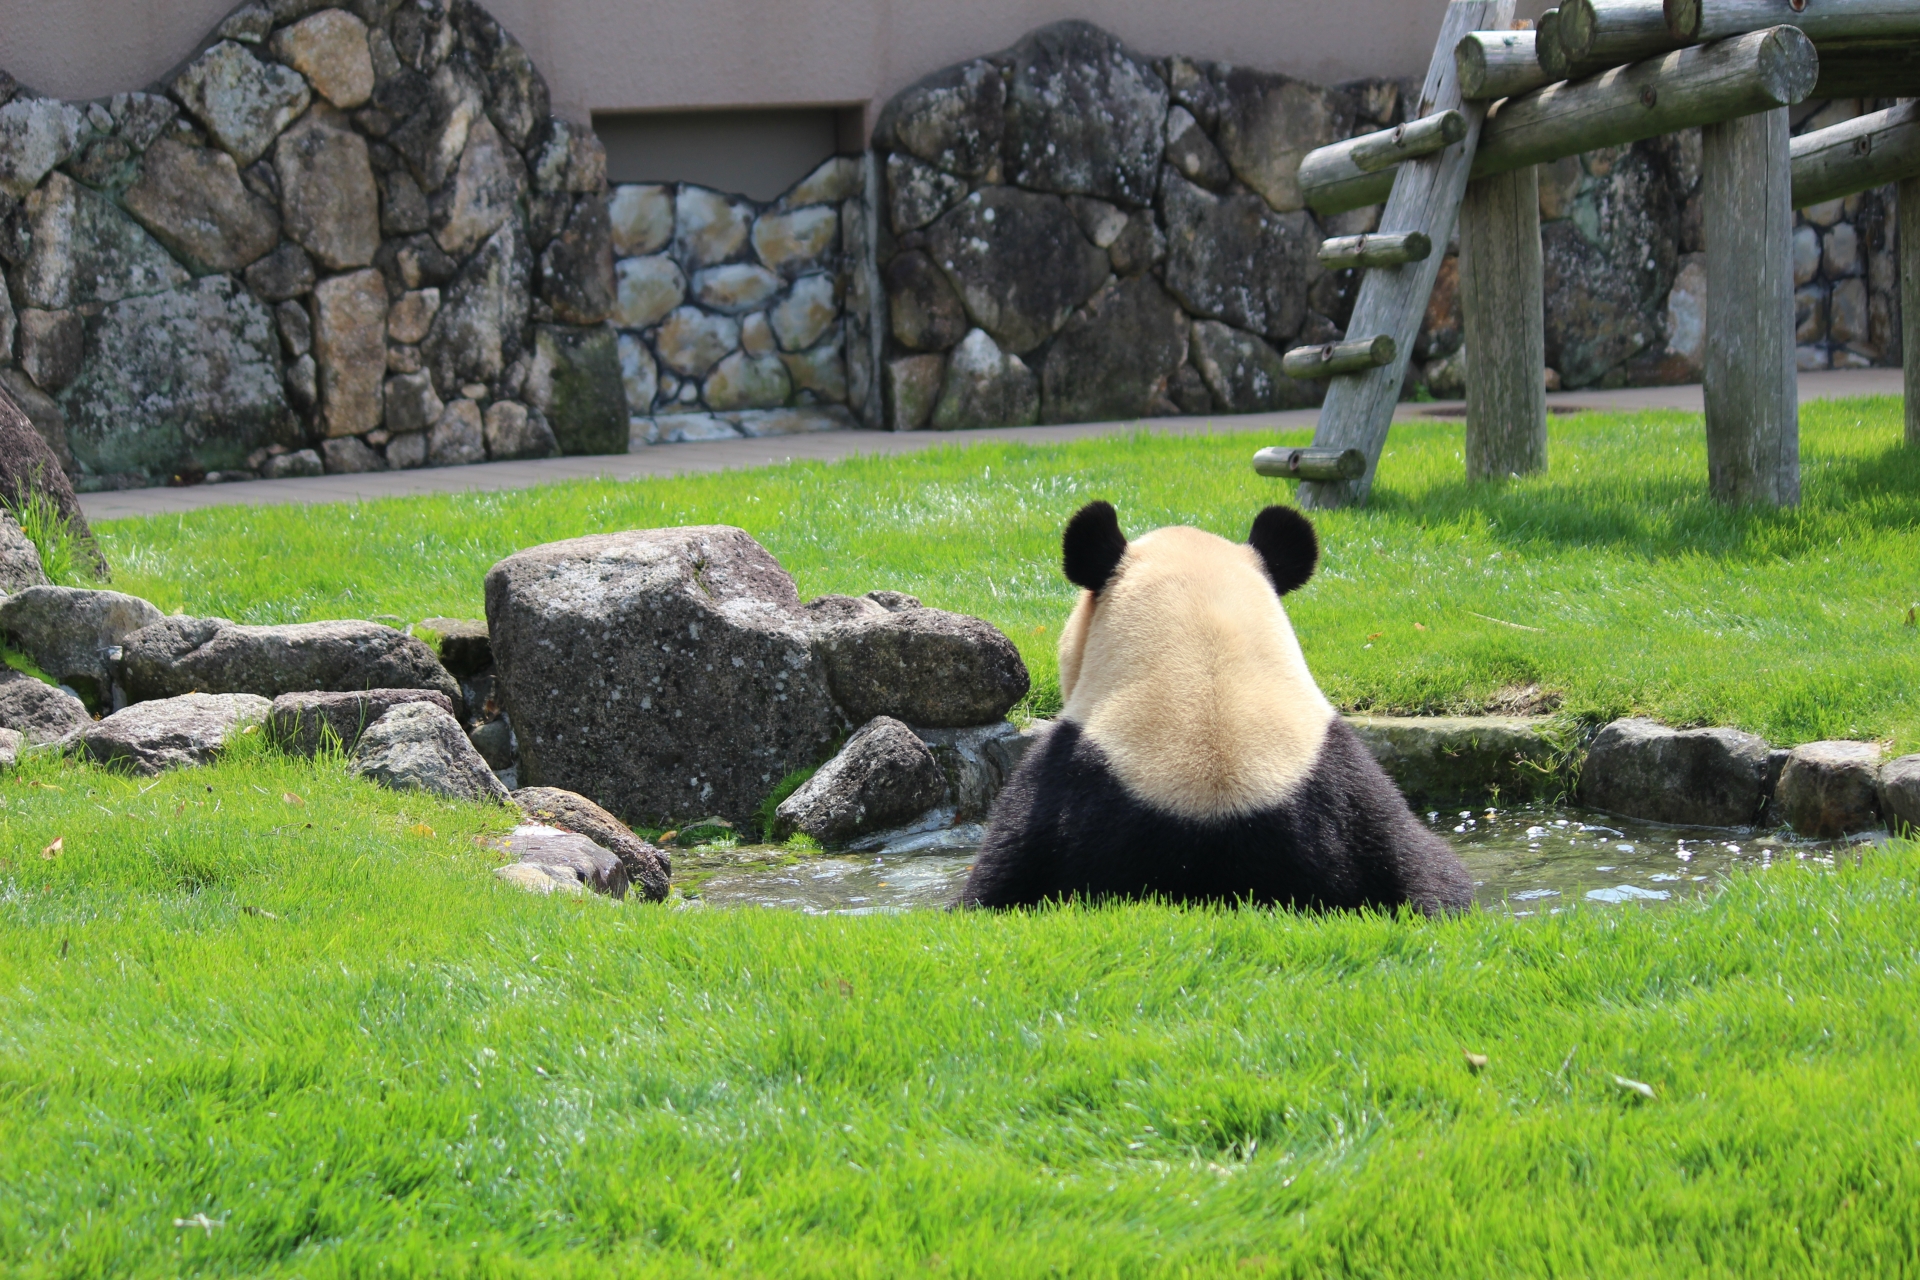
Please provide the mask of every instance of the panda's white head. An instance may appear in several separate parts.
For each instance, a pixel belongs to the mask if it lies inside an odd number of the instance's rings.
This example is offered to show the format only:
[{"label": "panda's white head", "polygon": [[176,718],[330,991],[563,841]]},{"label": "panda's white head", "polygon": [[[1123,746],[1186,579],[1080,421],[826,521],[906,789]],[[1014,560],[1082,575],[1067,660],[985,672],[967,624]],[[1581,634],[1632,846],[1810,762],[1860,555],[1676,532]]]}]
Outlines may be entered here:
[{"label": "panda's white head", "polygon": [[1190,527],[1163,527],[1128,543],[1111,504],[1095,501],[1075,514],[1063,534],[1063,571],[1084,591],[1060,638],[1059,662],[1064,718],[1101,749],[1128,792],[1157,809],[1196,821],[1218,821],[1269,809],[1290,799],[1313,770],[1335,713],[1308,671],[1280,598],[1310,580],[1318,559],[1318,542],[1310,523],[1294,509],[1270,506],[1257,515],[1245,545]]}]

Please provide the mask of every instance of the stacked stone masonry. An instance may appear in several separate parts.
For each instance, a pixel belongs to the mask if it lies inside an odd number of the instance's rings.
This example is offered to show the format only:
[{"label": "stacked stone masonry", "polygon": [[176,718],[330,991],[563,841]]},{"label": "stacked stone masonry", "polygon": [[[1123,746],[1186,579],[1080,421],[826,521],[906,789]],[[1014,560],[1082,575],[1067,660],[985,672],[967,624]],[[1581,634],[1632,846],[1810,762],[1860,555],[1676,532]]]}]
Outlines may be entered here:
[{"label": "stacked stone masonry", "polygon": [[187,62],[148,89],[85,104],[42,98],[0,74],[0,250],[9,288],[0,317],[0,375],[83,489],[411,467],[626,449],[627,417],[611,315],[615,302],[604,154],[591,132],[549,115],[547,87],[521,46],[471,0],[358,0],[327,8],[307,0],[254,1],[235,10]]},{"label": "stacked stone masonry", "polygon": [[[1329,87],[1242,66],[1140,54],[1083,21],[1043,27],[1010,49],[929,75],[884,106],[867,156],[833,158],[772,203],[688,185],[606,185],[604,152],[588,129],[550,116],[546,86],[521,46],[471,0],[250,0],[223,21],[199,51],[149,89],[84,104],[42,98],[0,73],[0,378],[82,490],[457,464],[830,428],[941,429],[1301,408],[1318,402],[1325,388],[1281,373],[1286,348],[1343,339],[1359,281],[1318,261],[1321,240],[1373,228],[1377,207],[1323,219],[1303,207],[1295,173],[1312,148],[1404,121],[1411,85],[1377,79]],[[1611,387],[1697,380],[1705,344],[1698,131],[1561,160],[1540,170],[1549,386]],[[1892,189],[1801,210],[1794,242],[1801,369],[1897,364],[1900,350]],[[1457,252],[1448,248],[1413,356],[1406,394],[1464,394]],[[1795,109],[1795,132],[1824,128],[1882,104],[1836,100]]]}]

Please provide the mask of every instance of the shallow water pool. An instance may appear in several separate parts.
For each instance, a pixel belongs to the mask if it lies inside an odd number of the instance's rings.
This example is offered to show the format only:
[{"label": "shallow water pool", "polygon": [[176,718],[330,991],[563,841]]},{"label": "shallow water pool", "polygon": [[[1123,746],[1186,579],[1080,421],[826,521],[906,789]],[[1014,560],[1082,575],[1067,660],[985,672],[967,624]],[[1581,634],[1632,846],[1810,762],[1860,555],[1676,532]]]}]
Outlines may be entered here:
[{"label": "shallow water pool", "polygon": [[[1473,877],[1480,906],[1518,916],[1557,912],[1577,903],[1650,906],[1696,897],[1717,887],[1734,868],[1790,860],[1829,867],[1848,850],[1885,839],[1883,834],[1822,843],[1794,840],[1775,833],[1661,826],[1569,809],[1433,810],[1425,816],[1430,826],[1454,845]],[[981,827],[962,827],[913,839],[873,854],[796,854],[775,846],[706,847],[674,853],[674,886],[687,906],[781,908],[816,914],[863,914],[943,907],[958,894],[984,832]]]}]

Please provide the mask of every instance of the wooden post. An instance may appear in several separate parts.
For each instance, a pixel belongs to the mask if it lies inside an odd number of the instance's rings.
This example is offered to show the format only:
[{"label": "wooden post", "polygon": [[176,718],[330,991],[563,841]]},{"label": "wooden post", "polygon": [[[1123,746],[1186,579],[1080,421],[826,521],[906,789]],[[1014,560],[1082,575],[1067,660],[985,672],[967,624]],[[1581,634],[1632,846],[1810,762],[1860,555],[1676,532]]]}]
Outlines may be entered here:
[{"label": "wooden post", "polygon": [[1710,492],[1724,502],[1793,505],[1799,501],[1798,412],[1791,240],[1792,232],[1790,133],[1787,110],[1777,109],[1708,126],[1703,133],[1702,208],[1706,236],[1707,306],[1704,384]]},{"label": "wooden post", "polygon": [[1908,445],[1920,448],[1920,177],[1904,179],[1897,188],[1897,249],[1899,269],[1905,412],[1905,438]]},{"label": "wooden post", "polygon": [[1547,462],[1542,244],[1539,223],[1537,169],[1530,167],[1470,183],[1460,214],[1460,282],[1466,357],[1466,470],[1469,481],[1503,479],[1546,469]]},{"label": "wooden post", "polygon": [[[1443,255],[1435,254],[1420,261],[1366,275],[1347,332],[1392,337],[1397,358],[1368,372],[1334,378],[1323,405],[1314,441],[1315,447],[1360,448],[1367,460],[1366,474],[1355,480],[1302,482],[1296,498],[1303,508],[1341,507],[1365,502],[1405,379],[1406,367]],[[1458,108],[1468,124],[1467,138],[1437,154],[1400,165],[1378,229],[1390,234],[1420,231],[1437,247],[1451,239],[1485,111],[1480,104],[1461,104],[1454,50],[1468,31],[1509,27],[1515,0],[1450,0],[1420,97],[1422,114]]]}]

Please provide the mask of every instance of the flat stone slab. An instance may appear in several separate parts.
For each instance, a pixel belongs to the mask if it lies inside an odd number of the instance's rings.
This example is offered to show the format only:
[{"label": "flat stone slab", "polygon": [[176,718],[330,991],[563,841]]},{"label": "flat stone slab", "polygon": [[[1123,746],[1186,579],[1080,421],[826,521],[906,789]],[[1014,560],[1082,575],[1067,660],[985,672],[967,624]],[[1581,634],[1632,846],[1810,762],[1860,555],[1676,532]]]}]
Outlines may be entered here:
[{"label": "flat stone slab", "polygon": [[1479,801],[1497,790],[1501,797],[1532,797],[1550,782],[1554,748],[1542,734],[1549,717],[1491,716],[1388,717],[1360,715],[1345,719],[1413,805]]}]

